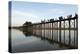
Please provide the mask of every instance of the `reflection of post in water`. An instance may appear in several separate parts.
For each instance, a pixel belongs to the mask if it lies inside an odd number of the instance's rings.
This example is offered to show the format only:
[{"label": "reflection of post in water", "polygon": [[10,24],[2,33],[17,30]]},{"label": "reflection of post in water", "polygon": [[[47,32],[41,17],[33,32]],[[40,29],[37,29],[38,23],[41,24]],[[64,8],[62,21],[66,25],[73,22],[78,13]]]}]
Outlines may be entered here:
[{"label": "reflection of post in water", "polygon": [[52,41],[53,39],[53,22],[52,24]]},{"label": "reflection of post in water", "polygon": [[[48,32],[48,37],[46,38],[49,38],[49,29]],[[49,22],[48,24],[48,29],[49,27]]]},{"label": "reflection of post in water", "polygon": [[77,45],[75,46],[78,46],[78,16],[79,15],[75,14],[76,22],[76,40],[77,44],[76,42]]},{"label": "reflection of post in water", "polygon": [[71,32],[70,34],[71,23],[70,25],[71,21],[72,15],[70,15],[66,18],[69,18],[69,44],[70,46],[71,38]]},{"label": "reflection of post in water", "polygon": [[65,43],[65,19],[64,21],[64,45]]},{"label": "reflection of post in water", "polygon": [[71,41],[70,32],[70,19],[69,21],[69,46]]},{"label": "reflection of post in water", "polygon": [[61,43],[61,21],[62,17],[63,16],[59,17],[59,40]]},{"label": "reflection of post in water", "polygon": [[57,25],[57,42],[58,40],[58,22],[56,23]]},{"label": "reflection of post in water", "polygon": [[[75,45],[75,29],[74,31],[74,47]],[[74,30],[75,28],[75,18],[74,20]]]},{"label": "reflection of post in water", "polygon": [[51,26],[52,24],[50,22],[50,39],[52,39],[52,38],[51,35],[52,37],[51,32]]}]

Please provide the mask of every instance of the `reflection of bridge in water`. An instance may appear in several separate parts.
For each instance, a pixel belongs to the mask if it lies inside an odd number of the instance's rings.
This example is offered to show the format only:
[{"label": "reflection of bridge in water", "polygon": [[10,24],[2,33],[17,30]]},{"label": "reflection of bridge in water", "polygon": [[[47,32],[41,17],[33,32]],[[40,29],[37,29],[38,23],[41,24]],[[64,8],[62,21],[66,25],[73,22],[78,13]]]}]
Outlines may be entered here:
[{"label": "reflection of bridge in water", "polygon": [[65,19],[62,18],[64,17],[59,17],[59,20],[56,20],[48,22],[37,23],[27,26],[24,26],[25,29],[27,27],[28,31],[28,32],[32,33],[32,34],[37,36],[40,37],[45,38],[43,39],[48,39],[52,41],[54,41],[58,43],[63,44],[67,46],[69,46],[73,48],[77,48],[78,46],[78,16],[76,13],[74,17],[69,16]]}]

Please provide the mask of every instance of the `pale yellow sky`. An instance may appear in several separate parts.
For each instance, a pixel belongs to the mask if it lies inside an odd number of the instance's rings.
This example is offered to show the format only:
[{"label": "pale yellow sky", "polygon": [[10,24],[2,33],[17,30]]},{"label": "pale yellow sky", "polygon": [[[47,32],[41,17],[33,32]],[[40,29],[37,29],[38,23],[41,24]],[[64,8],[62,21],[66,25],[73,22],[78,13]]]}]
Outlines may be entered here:
[{"label": "pale yellow sky", "polygon": [[77,1],[79,4],[80,2],[80,0],[74,0]]}]

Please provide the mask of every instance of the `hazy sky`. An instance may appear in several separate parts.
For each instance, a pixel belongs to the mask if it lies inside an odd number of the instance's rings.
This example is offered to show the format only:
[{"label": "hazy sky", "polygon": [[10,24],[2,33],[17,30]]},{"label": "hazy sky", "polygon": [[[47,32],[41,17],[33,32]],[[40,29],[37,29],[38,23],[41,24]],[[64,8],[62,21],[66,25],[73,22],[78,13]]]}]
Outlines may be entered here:
[{"label": "hazy sky", "polygon": [[12,22],[12,26],[18,26],[22,25],[25,21],[30,21],[34,23],[36,22],[40,22],[42,20],[47,19],[45,20],[53,18],[57,19],[59,16],[66,16],[70,14],[74,15],[74,14],[78,12],[78,8],[77,5],[66,4],[62,4],[48,3],[38,3],[28,2],[24,2],[20,1],[22,2],[18,1],[13,1],[12,4],[12,20],[11,18]]}]

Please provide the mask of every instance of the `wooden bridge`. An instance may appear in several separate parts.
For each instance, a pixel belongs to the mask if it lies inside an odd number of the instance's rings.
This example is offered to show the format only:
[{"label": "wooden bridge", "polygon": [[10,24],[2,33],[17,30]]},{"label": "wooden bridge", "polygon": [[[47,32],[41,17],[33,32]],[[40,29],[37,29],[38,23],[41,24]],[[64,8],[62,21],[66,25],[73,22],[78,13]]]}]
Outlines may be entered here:
[{"label": "wooden bridge", "polygon": [[57,42],[63,44],[76,48],[78,47],[78,16],[76,13],[74,17],[72,17],[72,15],[67,16],[67,18],[63,18],[62,16],[58,18],[60,19],[58,20],[51,19],[51,20],[47,22],[43,21],[40,23],[36,23],[26,26],[24,26],[25,29],[26,27],[29,32],[33,32],[31,33],[33,34],[40,37],[52,40]]}]

